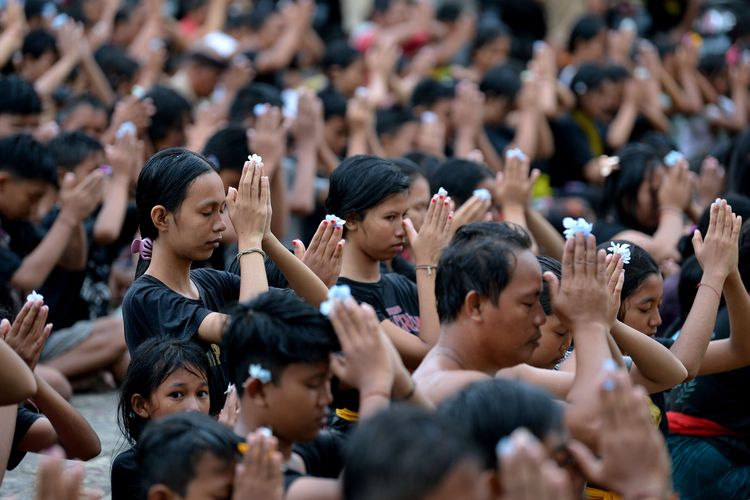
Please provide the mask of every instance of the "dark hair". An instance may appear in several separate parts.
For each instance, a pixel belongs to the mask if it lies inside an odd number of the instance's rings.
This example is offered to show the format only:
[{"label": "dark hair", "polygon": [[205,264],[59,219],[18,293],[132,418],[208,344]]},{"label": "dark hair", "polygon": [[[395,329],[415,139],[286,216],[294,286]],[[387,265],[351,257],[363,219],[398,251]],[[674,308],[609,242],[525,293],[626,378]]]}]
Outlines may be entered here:
[{"label": "dark hair", "polygon": [[457,21],[460,16],[462,12],[462,6],[458,3],[442,3],[437,9],[435,17],[438,21],[446,23],[451,23]]},{"label": "dark hair", "polygon": [[148,399],[169,376],[180,369],[184,369],[197,376],[207,378],[209,371],[208,359],[203,349],[196,343],[188,339],[182,339],[171,337],[153,337],[142,343],[134,352],[121,386],[117,413],[119,428],[130,444],[137,443],[148,420],[136,414],[132,409],[131,402],[133,396],[138,393],[143,399]]},{"label": "dark hair", "polygon": [[510,29],[505,24],[498,20],[489,24],[479,26],[471,45],[471,53],[472,57],[480,50],[487,45],[491,44],[496,40],[510,37]]},{"label": "dark hair", "polygon": [[519,225],[511,222],[480,221],[462,226],[453,237],[451,243],[454,244],[461,244],[483,238],[495,239],[509,244],[515,247],[526,249],[530,249],[532,245],[532,241],[530,236],[526,229]]},{"label": "dark hair", "polygon": [[144,97],[152,100],[155,108],[155,112],[151,117],[151,122],[148,128],[148,136],[153,144],[165,138],[170,131],[183,130],[190,116],[191,110],[191,105],[184,97],[172,89],[164,86],[154,86]]},{"label": "dark hair", "polygon": [[[497,305],[502,292],[511,280],[516,263],[515,251],[528,249],[529,245],[521,242],[523,238],[511,238],[505,239],[498,237],[501,231],[509,235],[518,233],[508,228],[491,228],[485,225],[478,232],[475,224],[469,224],[459,229],[451,243],[444,251],[439,261],[435,284],[438,314],[441,324],[455,321],[462,310],[465,298],[469,292],[474,291]],[[490,237],[483,232],[498,229]],[[465,233],[473,234],[471,238]],[[504,225],[495,223],[498,227]]]},{"label": "dark hair", "polygon": [[601,17],[594,15],[584,15],[577,20],[573,26],[568,39],[567,51],[571,53],[574,52],[579,41],[587,42],[593,39],[607,28],[604,21]]},{"label": "dark hair", "polygon": [[711,77],[719,76],[727,67],[726,55],[723,53],[708,53],[701,56],[698,62],[698,69],[704,76]]},{"label": "dark hair", "polygon": [[29,21],[37,17],[41,17],[45,13],[45,9],[51,6],[54,8],[54,2],[47,0],[26,0],[23,4],[25,17],[27,21]]},{"label": "dark hair", "polygon": [[229,121],[233,123],[243,123],[247,118],[254,117],[254,109],[257,104],[267,104],[281,108],[283,104],[279,90],[269,84],[258,82],[253,82],[240,88],[235,97],[230,107],[229,114]]},{"label": "dark hair", "polygon": [[226,169],[233,170],[242,171],[245,162],[251,153],[248,146],[247,130],[244,126],[236,124],[231,124],[216,132],[208,141],[204,147],[203,154],[214,167],[220,170]]},{"label": "dark hair", "polygon": [[39,28],[30,31],[24,38],[21,50],[22,55],[32,57],[33,59],[37,59],[47,52],[51,52],[54,56],[58,55],[56,40],[55,36],[46,29]]},{"label": "dark hair", "polygon": [[451,419],[454,426],[470,435],[481,452],[484,468],[497,470],[496,446],[499,440],[510,435],[513,431],[520,427],[526,428],[541,441],[548,437],[550,433],[563,431],[563,415],[562,406],[556,402],[549,393],[539,388],[520,381],[499,379],[490,379],[474,383],[456,395],[440,404],[437,412]]},{"label": "dark hair", "polygon": [[669,154],[673,150],[679,149],[678,147],[670,135],[662,132],[655,131],[651,131],[640,136],[637,142],[651,148],[654,154],[659,158],[663,158]]},{"label": "dark hair", "polygon": [[[139,175],[136,188],[136,211],[141,237],[155,240],[158,236],[158,231],[151,218],[151,211],[154,206],[161,205],[172,214],[178,210],[186,197],[188,190],[196,178],[204,174],[215,171],[208,161],[200,155],[183,148],[170,148],[158,152],[147,161]],[[148,262],[140,258],[136,274],[137,278],[148,268]]]},{"label": "dark hair", "polygon": [[330,354],[339,350],[338,340],[328,319],[322,315],[314,308],[295,295],[283,290],[272,289],[247,303],[239,304],[229,311],[230,320],[224,334],[222,350],[226,356],[226,366],[232,383],[241,388],[247,377],[250,364],[260,364],[271,372],[274,383],[279,384],[284,369],[291,364],[300,363],[310,364],[327,361]]},{"label": "dark hair", "polygon": [[337,67],[341,69],[345,69],[362,57],[362,54],[354,48],[345,40],[338,40],[329,42],[320,63],[323,70],[327,71],[333,67]]},{"label": "dark hair", "polygon": [[447,419],[433,412],[407,405],[395,405],[360,424],[347,444],[346,465],[343,476],[343,491],[345,500],[374,500],[385,498],[392,500],[418,500],[426,498],[439,487],[440,483],[455,467],[468,461],[480,464],[480,456],[477,447]]},{"label": "dark hair", "polygon": [[494,67],[487,72],[481,80],[479,88],[488,98],[505,98],[510,102],[514,101],[521,88],[521,80],[518,72],[511,64],[503,64]]},{"label": "dark hair", "polygon": [[432,174],[429,179],[432,192],[437,192],[440,187],[446,189],[457,207],[461,205],[469,199],[482,181],[495,178],[492,173],[486,166],[473,161],[457,158],[451,158],[442,162]]},{"label": "dark hair", "polygon": [[91,94],[82,94],[72,98],[57,112],[56,119],[57,123],[62,123],[65,119],[76,111],[80,107],[85,106],[89,106],[97,110],[103,111],[105,114],[109,115],[109,110],[105,104],[97,97]]},{"label": "dark hair", "polygon": [[125,50],[120,47],[112,45],[104,45],[95,50],[95,60],[106,76],[112,89],[116,91],[121,83],[131,81],[135,78],[140,67],[139,63],[128,55]]},{"label": "dark hair", "polygon": [[[654,170],[660,166],[661,161],[652,148],[643,144],[631,143],[620,149],[618,153],[620,168],[614,171],[606,178],[602,198],[602,205],[600,209],[600,218],[612,217],[616,221],[630,228],[639,229],[640,225],[635,214],[638,201],[638,191],[642,183],[647,180]],[[656,204],[656,193],[653,194],[654,202]]]},{"label": "dark hair", "polygon": [[57,166],[63,168],[68,171],[72,171],[82,162],[95,153],[103,153],[104,149],[102,145],[96,138],[92,137],[81,131],[72,131],[68,132],[63,132],[58,135],[48,143],[48,147],[55,159]]},{"label": "dark hair", "polygon": [[42,103],[32,83],[16,75],[4,76],[0,78],[0,114],[33,115],[41,113],[42,109]]},{"label": "dark hair", "polygon": [[608,64],[603,68],[606,75],[606,79],[612,82],[619,82],[627,80],[630,76],[628,69],[624,66],[620,64]]},{"label": "dark hair", "polygon": [[728,165],[727,180],[727,191],[731,193],[750,196],[750,128],[740,134],[735,140]]},{"label": "dark hair", "polygon": [[230,467],[238,457],[237,446],[241,440],[230,428],[207,415],[191,412],[171,415],[150,423],[146,428],[137,448],[137,459],[144,492],[156,484],[162,484],[181,497],[185,497],[189,484],[196,478],[198,464],[209,453]]},{"label": "dark hair", "polygon": [[417,500],[426,498],[457,465],[470,461],[479,464],[480,458],[478,450],[464,433],[458,432],[452,422],[442,416],[426,410],[406,405],[396,405],[376,415],[359,425],[347,443],[346,464],[343,474],[343,495],[346,500],[374,500],[386,498],[390,500]]},{"label": "dark hair", "polygon": [[361,220],[365,217],[367,210],[378,205],[390,196],[407,191],[409,187],[409,179],[389,160],[370,155],[357,155],[345,159],[333,172],[330,179],[330,186],[326,206],[329,213],[335,214],[342,218],[354,217]]},{"label": "dark hair", "polygon": [[411,185],[416,178],[421,177],[427,179],[427,174],[424,168],[411,160],[404,158],[390,158],[389,160],[400,170],[402,174],[408,177]]},{"label": "dark hair", "polygon": [[570,83],[570,88],[574,93],[580,106],[580,98],[590,91],[600,88],[607,79],[607,74],[601,65],[592,63],[587,63],[581,65],[576,72]]},{"label": "dark hair", "polygon": [[598,249],[605,249],[613,243],[620,245],[625,244],[630,245],[630,262],[624,266],[624,281],[621,293],[621,303],[636,291],[649,276],[655,274],[661,276],[661,272],[658,265],[654,259],[647,251],[627,240],[608,240],[598,245]]},{"label": "dark hair", "polygon": [[15,177],[24,180],[41,180],[57,186],[57,170],[54,159],[47,147],[34,139],[30,134],[16,134],[0,139],[0,171],[7,171]]},{"label": "dark hair", "polygon": [[455,88],[453,84],[446,84],[430,78],[425,78],[420,81],[413,90],[410,101],[412,107],[422,106],[430,108],[442,99],[452,99],[455,94]]},{"label": "dark hair", "polygon": [[321,100],[323,107],[324,120],[326,121],[336,116],[345,117],[347,110],[347,100],[341,93],[332,87],[328,87],[328,88],[318,93],[318,96]]},{"label": "dark hair", "polygon": [[405,158],[413,162],[425,170],[428,180],[440,165],[440,161],[437,157],[421,151],[411,151],[402,156]]},{"label": "dark hair", "polygon": [[376,132],[378,136],[387,135],[397,135],[403,126],[411,122],[416,122],[416,119],[411,110],[400,106],[395,106],[390,108],[378,110],[376,113]]},{"label": "dark hair", "polygon": [[[542,272],[552,272],[560,281],[561,277],[561,263],[556,259],[546,256],[537,256],[537,259],[542,269]],[[542,285],[542,291],[539,298],[540,303],[544,311],[545,315],[549,316],[549,315],[553,314],[553,310],[549,290],[549,286],[547,282],[543,280]]]}]

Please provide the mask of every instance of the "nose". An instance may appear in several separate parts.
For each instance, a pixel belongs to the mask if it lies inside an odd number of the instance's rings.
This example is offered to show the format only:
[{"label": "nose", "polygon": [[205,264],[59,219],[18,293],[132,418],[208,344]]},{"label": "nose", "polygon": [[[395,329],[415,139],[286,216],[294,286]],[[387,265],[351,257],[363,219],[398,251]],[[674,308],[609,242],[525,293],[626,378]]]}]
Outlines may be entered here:
[{"label": "nose", "polygon": [[651,326],[656,327],[660,326],[662,324],[662,320],[659,312],[658,309],[657,309],[650,319],[650,322]]},{"label": "nose", "polygon": [[200,406],[197,398],[195,397],[188,397],[190,398],[186,398],[184,411],[189,412],[200,412]]},{"label": "nose", "polygon": [[224,232],[227,228],[227,226],[224,220],[224,216],[220,213],[218,217],[217,223],[214,226],[214,231],[217,232]]},{"label": "nose", "polygon": [[533,321],[536,326],[541,326],[545,324],[547,320],[547,316],[544,313],[544,311],[540,303],[537,301],[534,308]]},{"label": "nose", "polygon": [[319,404],[322,408],[328,406],[333,402],[333,398],[331,389],[330,382],[326,382],[320,392]]}]

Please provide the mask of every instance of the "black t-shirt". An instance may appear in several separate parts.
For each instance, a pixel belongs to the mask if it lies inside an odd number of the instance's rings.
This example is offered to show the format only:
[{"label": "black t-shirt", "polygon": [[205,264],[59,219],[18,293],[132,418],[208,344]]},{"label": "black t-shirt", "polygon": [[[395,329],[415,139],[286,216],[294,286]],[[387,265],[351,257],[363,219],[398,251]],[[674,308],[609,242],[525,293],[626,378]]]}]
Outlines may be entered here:
[{"label": "black t-shirt", "polygon": [[[700,376],[679,386],[672,391],[669,400],[669,410],[709,420],[750,438],[750,399],[747,395],[747,388],[750,381],[750,367],[747,367],[712,375]],[[729,316],[726,308],[722,308],[718,313],[715,328],[714,339],[727,339],[730,333]]]},{"label": "black t-shirt", "polygon": [[341,473],[344,465],[343,448],[343,434],[329,431],[323,431],[312,441],[293,445],[293,452],[299,455],[304,462],[306,472],[303,474],[294,470],[284,469],[284,487],[286,491],[295,480],[304,477],[309,477],[337,479]]},{"label": "black t-shirt", "polygon": [[206,348],[210,366],[209,383],[211,398],[211,413],[218,413],[223,405],[224,395],[229,379],[228,375],[222,367],[223,359],[219,346],[202,342],[196,337],[200,324],[211,312],[220,312],[229,304],[239,299],[240,277],[228,272],[209,269],[198,269],[190,272],[190,277],[199,292],[200,299],[193,300],[176,293],[159,280],[149,275],[144,274],[135,281],[126,294],[123,303],[123,317],[126,342],[131,355],[141,343],[152,337],[165,336],[187,339],[196,339],[202,347]]},{"label": "black t-shirt", "polygon": [[504,125],[499,126],[485,127],[485,132],[487,136],[494,148],[499,154],[503,154],[504,151],[513,140],[515,136],[515,130]]},{"label": "black t-shirt", "polygon": [[384,273],[378,282],[372,283],[357,282],[343,277],[338,279],[338,284],[345,284],[349,286],[353,297],[360,303],[367,303],[373,307],[380,321],[389,320],[404,330],[415,335],[419,334],[420,328],[419,307],[416,284],[405,277],[395,273]]},{"label": "black t-shirt", "polygon": [[585,182],[584,167],[594,156],[586,135],[572,117],[567,116],[550,122],[550,126],[554,139],[555,155],[549,160],[549,170],[550,182],[553,187],[559,188],[570,182]]},{"label": "black t-shirt", "polygon": [[136,457],[136,448],[133,447],[121,453],[114,459],[111,472],[111,495],[112,500],[140,500],[146,498],[140,483],[142,474],[140,472],[138,463]]},{"label": "black t-shirt", "polygon": [[26,452],[19,450],[18,447],[21,441],[26,435],[34,422],[44,416],[29,410],[20,405],[17,410],[17,414],[11,452],[8,459],[7,470],[13,470],[18,466],[25,456]]},{"label": "black t-shirt", "polygon": [[30,254],[43,239],[43,233],[35,226],[29,222],[16,220],[9,220],[0,215],[0,282],[10,282],[11,278],[20,267],[24,258]]}]

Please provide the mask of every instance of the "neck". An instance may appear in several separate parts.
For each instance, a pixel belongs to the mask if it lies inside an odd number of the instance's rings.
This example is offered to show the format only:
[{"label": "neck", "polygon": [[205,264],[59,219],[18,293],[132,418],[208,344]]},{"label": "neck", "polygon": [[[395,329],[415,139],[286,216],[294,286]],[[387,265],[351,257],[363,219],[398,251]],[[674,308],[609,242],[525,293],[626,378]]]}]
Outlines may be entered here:
[{"label": "neck", "polygon": [[[245,413],[242,413],[235,424],[234,433],[246,439],[248,435],[261,427],[265,426],[262,420],[258,419],[255,415],[249,415]],[[291,458],[292,452],[292,443],[281,437],[275,434],[273,435],[277,438],[278,446],[278,451],[281,452],[285,463]]]},{"label": "neck", "polygon": [[158,239],[153,242],[152,259],[145,273],[158,279],[174,291],[186,295],[190,295],[191,288],[190,275],[191,260],[178,256],[165,245],[163,245]]},{"label": "neck", "polygon": [[442,334],[435,348],[436,353],[446,359],[450,360],[458,369],[465,370],[479,371],[494,377],[497,371],[505,367],[487,358],[487,351],[477,339],[483,334],[477,331],[476,325],[460,319],[455,322],[443,326]]},{"label": "neck", "polygon": [[347,245],[344,249],[342,268],[340,275],[355,281],[366,282],[376,282],[380,280],[380,272],[379,261],[373,259],[359,248],[357,245]]}]

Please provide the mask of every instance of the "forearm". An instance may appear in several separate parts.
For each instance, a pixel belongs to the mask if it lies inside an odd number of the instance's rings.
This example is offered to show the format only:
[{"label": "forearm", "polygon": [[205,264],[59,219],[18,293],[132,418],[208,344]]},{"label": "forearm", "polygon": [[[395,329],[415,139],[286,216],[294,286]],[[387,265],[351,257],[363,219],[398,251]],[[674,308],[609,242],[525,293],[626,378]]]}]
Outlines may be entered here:
[{"label": "forearm", "polygon": [[576,371],[572,387],[566,398],[568,402],[574,403],[579,402],[590,403],[597,393],[596,385],[600,371],[605,360],[612,359],[607,340],[607,326],[599,323],[585,323],[573,327],[574,337],[576,348]]},{"label": "forearm", "polygon": [[285,237],[288,229],[289,217],[290,211],[287,203],[286,182],[286,177],[282,165],[279,165],[270,180],[270,194],[272,207],[271,220],[271,231],[276,235],[283,238]]},{"label": "forearm", "polygon": [[[420,332],[419,337],[422,341],[430,346],[434,346],[437,342],[440,335],[440,324],[436,306],[435,283],[436,272],[432,269],[416,269],[417,287],[420,318]],[[437,265],[437,263],[422,262],[417,262],[417,265],[422,264]]]},{"label": "forearm", "polygon": [[364,154],[368,154],[369,151],[368,146],[368,134],[366,130],[355,130],[350,133],[347,148],[347,157]]},{"label": "forearm", "polygon": [[537,153],[537,143],[538,129],[540,121],[543,117],[542,113],[536,109],[530,109],[528,110],[522,110],[516,130],[513,141],[514,146],[521,149],[529,158],[535,158]]},{"label": "forearm", "polygon": [[4,423],[0,428],[0,485],[2,482],[7,466],[10,454],[12,450],[12,446],[15,429],[17,412],[17,405],[0,406],[0,421]]},{"label": "forearm", "polygon": [[53,93],[65,80],[79,61],[77,55],[67,55],[63,57],[46,72],[36,80],[34,87],[38,94],[43,98],[49,98]]},{"label": "forearm", "polygon": [[36,376],[38,390],[32,400],[50,422],[57,436],[59,443],[63,448],[68,458],[86,460],[96,457],[101,452],[101,443],[96,433],[86,419],[40,377]]},{"label": "forearm", "polygon": [[748,331],[748,325],[750,325],[750,297],[741,279],[739,271],[735,268],[729,275],[726,280],[724,286],[724,296],[726,301],[730,324],[730,338],[729,336],[730,349],[733,354],[738,360],[738,364],[750,364],[750,331]]},{"label": "forearm", "polygon": [[564,239],[556,229],[549,223],[545,217],[535,210],[526,206],[525,215],[528,229],[543,254],[554,258],[560,261],[562,257],[564,245]]},{"label": "forearm", "polygon": [[2,380],[4,388],[0,395],[0,405],[10,405],[21,402],[28,398],[32,397],[37,391],[37,386],[34,374],[27,365],[9,345],[0,339],[0,380]]},{"label": "forearm", "polygon": [[638,113],[637,104],[630,101],[625,101],[620,108],[617,114],[608,129],[606,138],[608,146],[613,149],[618,149],[628,142],[632,132]]},{"label": "forearm", "polygon": [[318,276],[299,259],[280,243],[281,242],[273,235],[263,240],[263,247],[269,256],[276,264],[289,283],[289,286],[302,298],[312,305],[318,307],[321,303],[327,299],[328,289]]},{"label": "forearm", "polygon": [[256,68],[259,74],[269,73],[286,67],[291,61],[298,49],[302,35],[298,26],[283,32],[280,38],[274,43],[272,48],[264,51],[259,54],[256,61]]},{"label": "forearm", "polygon": [[121,232],[127,209],[130,179],[126,177],[114,177],[111,182],[100,211],[95,223],[93,233],[94,242],[100,245],[105,245],[110,244],[117,240]]},{"label": "forearm", "polygon": [[720,299],[718,293],[723,287],[723,278],[707,276],[705,272],[701,282],[706,284],[699,287],[692,307],[677,339],[670,350],[682,363],[687,370],[689,379],[696,377],[700,369],[713,332]]},{"label": "forearm", "polygon": [[209,5],[209,9],[206,20],[201,29],[202,34],[204,34],[223,31],[224,27],[228,2],[227,0],[210,0]]},{"label": "forearm", "polygon": [[289,210],[296,215],[308,216],[315,210],[315,194],[314,183],[316,167],[316,145],[314,141],[309,141],[299,146],[297,155],[298,165],[290,196],[289,205]]},{"label": "forearm", "polygon": [[457,129],[454,147],[455,151],[454,153],[455,157],[462,158],[468,157],[473,150],[477,149],[476,139],[477,131],[469,127],[462,127]]},{"label": "forearm", "polygon": [[664,251],[670,251],[674,249],[682,236],[683,230],[683,222],[682,209],[675,207],[664,207],[660,210],[659,219],[659,225],[654,233],[652,237],[654,250],[652,254],[656,257],[661,255]]},{"label": "forearm", "polygon": [[[650,337],[629,327],[620,321],[616,321],[612,329],[612,334],[620,348],[632,358],[635,367],[631,373],[631,377],[635,381],[647,386],[650,392],[659,392],[653,390],[657,385],[660,390],[665,390],[675,386],[684,380],[687,375],[687,371],[680,361],[670,350]],[[639,376],[646,380],[638,380]]]},{"label": "forearm", "polygon": [[66,218],[60,215],[57,219],[39,245],[23,260],[21,265],[11,278],[11,284],[24,292],[28,292],[41,286],[46,280],[51,272],[61,259],[71,237],[77,228],[78,224]]},{"label": "forearm", "polygon": [[[503,161],[488,137],[484,129],[480,129],[477,135],[477,145],[483,156],[486,164],[493,172],[498,172],[502,170],[503,166]],[[437,157],[440,158],[444,155],[444,151],[440,151]]]},{"label": "forearm", "polygon": [[8,27],[0,36],[0,65],[5,66],[19,47],[23,39],[23,30],[12,27]]},{"label": "forearm", "polygon": [[106,77],[92,55],[89,54],[88,56],[82,59],[82,67],[91,85],[92,93],[99,97],[105,105],[109,107],[114,104],[116,97]]},{"label": "forearm", "polygon": [[[268,284],[266,275],[263,255],[257,252],[253,252],[239,256],[240,274],[240,288],[239,301],[244,302],[248,301],[265,292],[268,291]],[[260,238],[256,239],[252,239],[244,238],[240,236],[238,242],[238,249],[240,252],[251,249],[261,249],[262,243]]]},{"label": "forearm", "polygon": [[59,262],[59,266],[65,270],[74,271],[79,271],[84,269],[86,265],[88,255],[87,246],[87,238],[83,225],[79,224],[72,234],[67,246],[62,255]]},{"label": "forearm", "polygon": [[701,92],[695,75],[697,72],[693,69],[686,69],[684,68],[679,71],[679,81],[684,93],[685,99],[685,112],[693,114],[697,114],[701,112],[703,108],[703,102]]}]

